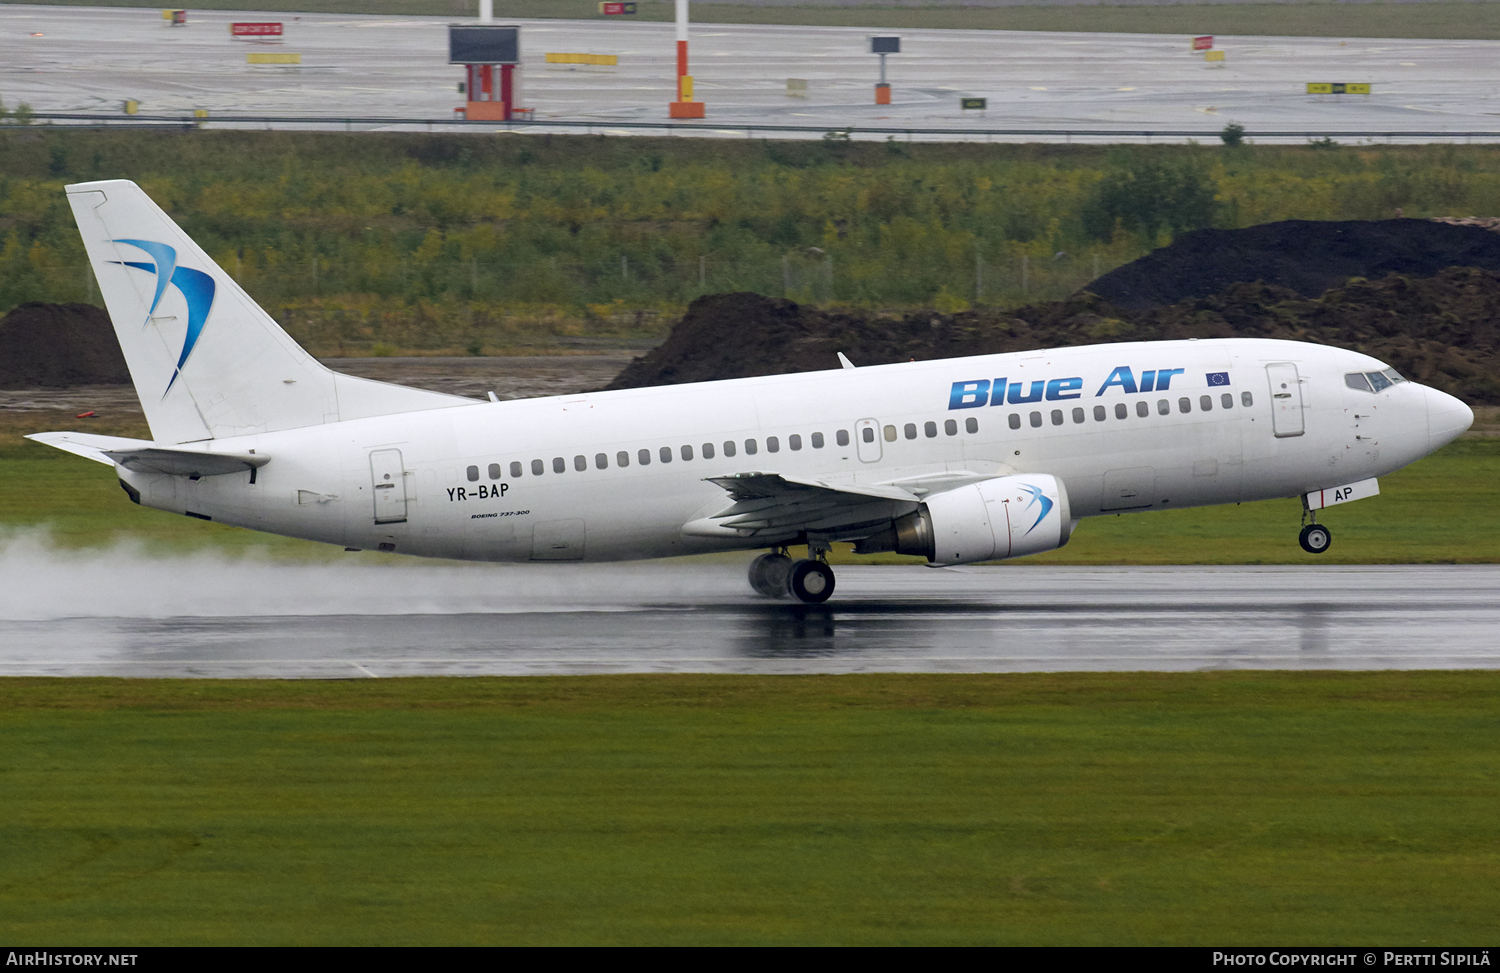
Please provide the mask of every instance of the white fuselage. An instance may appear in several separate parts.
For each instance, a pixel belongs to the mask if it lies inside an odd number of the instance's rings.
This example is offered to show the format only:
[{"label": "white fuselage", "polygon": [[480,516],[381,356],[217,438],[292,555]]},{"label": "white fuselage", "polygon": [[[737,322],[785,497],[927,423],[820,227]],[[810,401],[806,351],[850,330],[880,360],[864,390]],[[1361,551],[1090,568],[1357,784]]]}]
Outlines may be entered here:
[{"label": "white fuselage", "polygon": [[[1390,473],[1441,446],[1467,428],[1469,412],[1457,399],[1408,381],[1375,393],[1347,387],[1344,375],[1386,367],[1366,355],[1323,346],[1258,338],[1113,344],[473,405],[329,423],[214,442],[214,449],[253,450],[272,459],[255,473],[200,478],[120,471],[146,505],[246,527],[357,548],[472,560],[630,560],[795,542],[797,534],[713,537],[684,534],[684,526],[730,506],[725,490],[705,478],[765,471],[841,484],[881,484],[939,473],[1047,473],[1065,482],[1073,517],[1286,497]],[[1290,374],[1292,392],[1272,387]]]}]

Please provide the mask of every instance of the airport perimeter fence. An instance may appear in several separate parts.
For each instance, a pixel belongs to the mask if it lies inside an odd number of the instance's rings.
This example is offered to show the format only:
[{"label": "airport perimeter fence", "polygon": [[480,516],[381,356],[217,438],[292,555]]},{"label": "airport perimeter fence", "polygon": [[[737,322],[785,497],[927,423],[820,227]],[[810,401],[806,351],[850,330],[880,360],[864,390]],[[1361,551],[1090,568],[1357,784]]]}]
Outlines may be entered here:
[{"label": "airport perimeter fence", "polygon": [[[28,117],[32,125],[39,122],[92,127],[175,128],[256,128],[280,130],[362,131],[377,130],[444,132],[512,132],[606,134],[660,132],[671,135],[756,138],[776,134],[791,138],[928,141],[934,140],[1074,142],[1217,142],[1222,129],[1034,128],[972,127],[782,125],[761,123],[653,121],[594,119],[539,119],[503,121],[471,121],[455,118],[319,115],[262,115],[237,113],[136,115],[32,112]],[[1500,130],[1358,130],[1306,128],[1291,130],[1245,130],[1242,137],[1248,142],[1263,141],[1397,143],[1500,141]]]},{"label": "airport perimeter fence", "polygon": [[[754,260],[701,256],[696,262],[635,261],[623,256],[615,261],[579,262],[548,259],[521,264],[471,259],[434,261],[420,265],[404,261],[388,275],[346,266],[330,258],[315,258],[256,270],[230,263],[225,269],[265,308],[315,305],[364,318],[418,305],[457,307],[553,306],[591,309],[606,316],[651,317],[653,307],[679,307],[708,294],[747,292],[819,306],[933,307],[950,312],[977,304],[1004,308],[1067,298],[1119,263],[1098,254],[1056,254],[1049,257],[987,257],[976,253],[971,261],[934,268],[919,278],[883,272],[880,266],[845,273],[835,258],[795,253],[778,259]],[[101,299],[90,269],[83,265],[70,280],[47,281],[50,299],[96,303]]]},{"label": "airport perimeter fence", "polygon": [[[857,261],[847,267],[833,255],[801,250],[768,259],[747,259],[704,254],[693,260],[619,258],[587,262],[547,258],[521,263],[469,258],[444,258],[423,262],[400,258],[388,268],[368,267],[355,259],[319,256],[260,268],[234,258],[224,268],[263,306],[355,297],[387,304],[412,304],[418,301],[507,305],[540,305],[633,309],[664,305],[681,306],[707,294],[747,292],[814,305],[873,305],[959,309],[972,304],[1007,307],[1066,298],[1121,263],[1117,257],[1101,253],[1001,256],[976,253],[966,260],[929,262],[918,274],[893,273],[886,261]],[[97,286],[88,266],[81,266],[73,282],[49,282],[52,299],[98,302]]]}]

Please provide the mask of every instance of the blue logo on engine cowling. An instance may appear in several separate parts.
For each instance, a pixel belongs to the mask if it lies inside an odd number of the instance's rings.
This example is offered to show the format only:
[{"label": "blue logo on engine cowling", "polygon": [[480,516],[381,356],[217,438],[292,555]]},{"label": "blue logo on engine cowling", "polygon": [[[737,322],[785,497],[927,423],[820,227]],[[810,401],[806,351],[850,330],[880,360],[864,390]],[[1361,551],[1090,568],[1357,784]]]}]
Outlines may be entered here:
[{"label": "blue logo on engine cowling", "polygon": [[[1010,404],[1018,405],[1047,401],[1057,401],[1082,398],[1083,377],[1071,377],[1012,382],[1006,377],[952,382],[948,409],[953,410]],[[1143,370],[1138,381],[1130,365],[1115,367],[1094,395],[1102,396],[1111,388],[1119,388],[1123,393],[1132,394],[1168,390],[1173,376],[1185,373],[1183,368]]]},{"label": "blue logo on engine cowling", "polygon": [[1028,534],[1046,518],[1054,506],[1054,501],[1045,495],[1041,488],[1027,484],[1022,484],[1022,488],[1032,496],[1032,502],[1027,505],[1027,510],[1040,501],[1041,510],[1037,519],[1026,532]]},{"label": "blue logo on engine cowling", "polygon": [[156,276],[154,294],[143,327],[148,326],[169,284],[176,287],[185,299],[188,309],[188,320],[183,345],[164,394],[170,390],[197,342],[212,306],[216,289],[215,281],[208,273],[177,265],[177,250],[169,245],[154,241],[131,239],[117,239],[110,242],[125,244],[139,248],[154,258],[155,263],[136,261],[109,261],[118,264],[152,273]]}]

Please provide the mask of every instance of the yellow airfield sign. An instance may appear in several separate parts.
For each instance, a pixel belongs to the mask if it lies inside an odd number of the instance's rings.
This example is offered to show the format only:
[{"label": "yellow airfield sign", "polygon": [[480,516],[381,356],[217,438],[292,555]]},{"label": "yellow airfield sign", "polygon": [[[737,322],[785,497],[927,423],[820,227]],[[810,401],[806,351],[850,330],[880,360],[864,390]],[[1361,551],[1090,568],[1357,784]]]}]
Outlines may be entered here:
[{"label": "yellow airfield sign", "polygon": [[1371,94],[1371,84],[1367,83],[1307,83],[1306,90],[1308,94],[1360,94],[1367,95]]}]

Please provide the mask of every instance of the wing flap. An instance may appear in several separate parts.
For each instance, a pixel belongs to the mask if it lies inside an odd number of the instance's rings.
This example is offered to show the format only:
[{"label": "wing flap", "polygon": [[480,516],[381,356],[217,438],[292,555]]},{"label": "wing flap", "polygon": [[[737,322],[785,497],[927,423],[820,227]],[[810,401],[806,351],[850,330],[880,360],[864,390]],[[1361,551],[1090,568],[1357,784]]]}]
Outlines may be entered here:
[{"label": "wing flap", "polygon": [[919,497],[904,488],[888,485],[840,484],[770,472],[748,472],[707,479],[727,491],[733,503],[722,511],[683,525],[684,534],[708,537],[749,537],[763,532],[779,536],[800,531],[838,532],[845,529],[855,529],[873,522],[878,523],[917,504]]},{"label": "wing flap", "polygon": [[779,500],[796,495],[821,495],[854,496],[894,500],[915,501],[919,497],[902,487],[885,484],[830,483],[825,481],[777,473],[747,472],[708,479],[728,492],[734,500],[769,499]]}]

